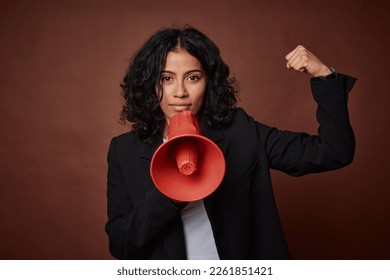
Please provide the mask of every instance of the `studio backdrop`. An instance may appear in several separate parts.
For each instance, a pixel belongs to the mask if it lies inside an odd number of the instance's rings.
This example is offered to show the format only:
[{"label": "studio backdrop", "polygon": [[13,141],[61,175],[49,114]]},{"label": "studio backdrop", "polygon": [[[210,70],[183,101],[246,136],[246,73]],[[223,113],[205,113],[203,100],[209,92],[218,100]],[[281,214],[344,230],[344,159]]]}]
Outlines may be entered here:
[{"label": "studio backdrop", "polygon": [[120,125],[119,114],[121,108],[120,83],[133,53],[160,27],[191,25],[199,29],[215,41],[239,86],[240,105],[257,120],[280,129],[316,133],[315,106],[309,87],[309,76],[286,69],[285,55],[299,44],[304,45],[325,63],[339,71],[359,78],[349,98],[350,118],[356,134],[357,148],[354,162],[346,168],[329,173],[293,178],[279,172],[272,172],[275,196],[292,257],[296,259],[390,259],[390,230],[389,89],[388,59],[390,26],[388,1],[339,0],[317,1],[284,0],[256,1],[244,0],[150,1],[117,0],[23,1],[3,1],[0,5],[0,152],[0,259],[111,259],[104,227],[106,220],[106,157],[109,143],[112,137],[130,130],[130,125]]}]

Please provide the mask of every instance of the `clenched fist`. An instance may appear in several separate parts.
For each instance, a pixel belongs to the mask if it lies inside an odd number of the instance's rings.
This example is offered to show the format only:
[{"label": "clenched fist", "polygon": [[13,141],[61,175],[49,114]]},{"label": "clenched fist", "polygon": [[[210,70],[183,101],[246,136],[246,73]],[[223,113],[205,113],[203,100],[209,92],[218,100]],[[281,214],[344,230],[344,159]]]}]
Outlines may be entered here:
[{"label": "clenched fist", "polygon": [[331,69],[323,63],[312,53],[303,46],[299,45],[292,51],[286,55],[287,64],[287,68],[294,69],[301,72],[305,72],[315,77],[325,76],[332,73]]}]

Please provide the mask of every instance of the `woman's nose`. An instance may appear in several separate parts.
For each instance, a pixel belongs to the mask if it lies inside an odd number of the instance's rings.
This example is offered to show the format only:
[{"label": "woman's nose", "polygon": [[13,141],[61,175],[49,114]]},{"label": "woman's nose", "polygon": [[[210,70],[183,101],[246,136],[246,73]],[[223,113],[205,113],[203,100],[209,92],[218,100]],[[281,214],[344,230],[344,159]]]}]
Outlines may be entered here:
[{"label": "woman's nose", "polygon": [[186,97],[188,96],[188,92],[184,84],[185,83],[178,83],[175,91],[175,97],[177,97],[181,98]]}]

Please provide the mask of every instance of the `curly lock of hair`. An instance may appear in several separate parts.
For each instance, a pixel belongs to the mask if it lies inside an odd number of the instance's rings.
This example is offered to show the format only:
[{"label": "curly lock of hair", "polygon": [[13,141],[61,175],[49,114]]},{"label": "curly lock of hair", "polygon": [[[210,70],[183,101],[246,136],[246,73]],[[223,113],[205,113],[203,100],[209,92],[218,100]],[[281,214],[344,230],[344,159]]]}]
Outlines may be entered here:
[{"label": "curly lock of hair", "polygon": [[230,77],[230,69],[222,60],[218,47],[206,36],[195,28],[187,27],[182,29],[176,28],[167,28],[157,31],[134,55],[121,84],[124,103],[120,116],[122,123],[131,122],[133,129],[142,141],[149,142],[155,141],[161,138],[166,125],[165,117],[159,105],[160,101],[156,90],[161,88],[160,82],[161,74],[165,66],[167,54],[177,48],[183,49],[199,60],[207,76],[207,83],[204,102],[197,118],[204,118],[209,126],[213,128],[218,128],[230,122],[232,117],[232,110],[237,104],[237,92],[235,88],[235,79]]}]

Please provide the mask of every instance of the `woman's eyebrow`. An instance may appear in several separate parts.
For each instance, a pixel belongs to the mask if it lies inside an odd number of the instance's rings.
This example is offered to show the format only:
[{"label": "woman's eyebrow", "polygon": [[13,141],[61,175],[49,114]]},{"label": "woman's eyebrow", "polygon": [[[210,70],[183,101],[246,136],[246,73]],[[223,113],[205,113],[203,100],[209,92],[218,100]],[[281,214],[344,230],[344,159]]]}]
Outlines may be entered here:
[{"label": "woman's eyebrow", "polygon": [[[193,70],[189,70],[184,73],[185,75],[187,74],[196,72],[203,73],[204,71],[200,69],[191,69]],[[166,73],[175,75],[177,74],[173,71],[167,70],[163,70],[162,73]]]}]

